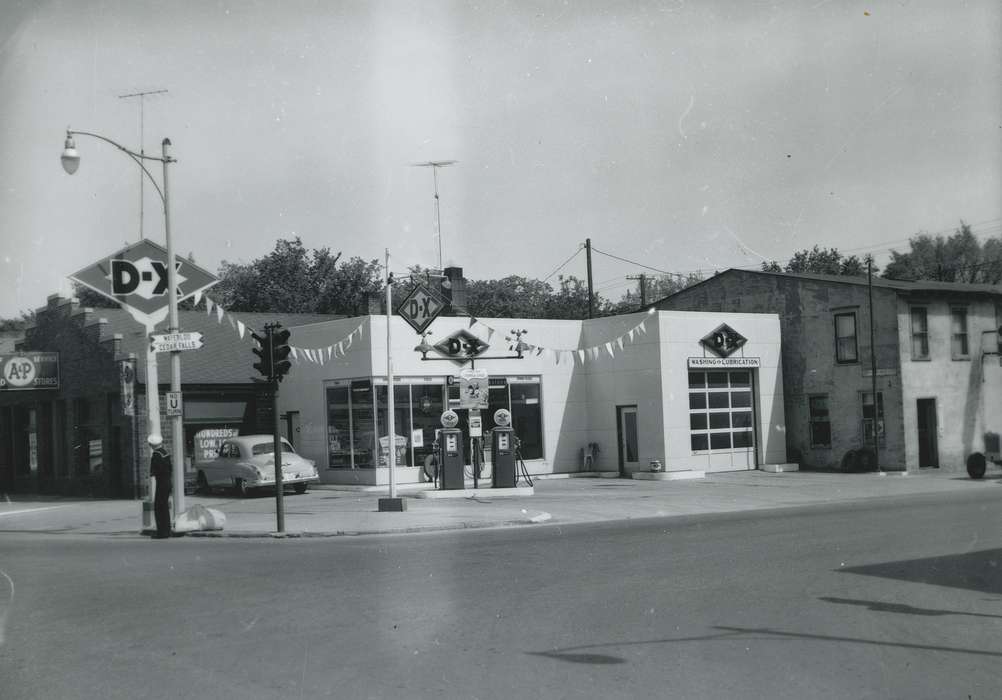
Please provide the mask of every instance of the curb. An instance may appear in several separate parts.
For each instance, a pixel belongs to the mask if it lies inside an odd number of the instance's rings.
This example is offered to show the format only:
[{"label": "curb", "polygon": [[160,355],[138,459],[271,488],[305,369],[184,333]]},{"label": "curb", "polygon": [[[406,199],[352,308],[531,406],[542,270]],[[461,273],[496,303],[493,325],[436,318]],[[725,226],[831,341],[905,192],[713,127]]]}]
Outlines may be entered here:
[{"label": "curb", "polygon": [[452,525],[434,525],[376,530],[345,530],[325,532],[321,531],[291,532],[282,533],[263,531],[226,532],[222,531],[197,531],[185,533],[187,537],[224,539],[222,538],[247,539],[294,539],[352,537],[374,535],[406,534],[509,527],[524,526],[554,522],[552,518],[544,520],[531,519],[476,523],[463,523]]}]

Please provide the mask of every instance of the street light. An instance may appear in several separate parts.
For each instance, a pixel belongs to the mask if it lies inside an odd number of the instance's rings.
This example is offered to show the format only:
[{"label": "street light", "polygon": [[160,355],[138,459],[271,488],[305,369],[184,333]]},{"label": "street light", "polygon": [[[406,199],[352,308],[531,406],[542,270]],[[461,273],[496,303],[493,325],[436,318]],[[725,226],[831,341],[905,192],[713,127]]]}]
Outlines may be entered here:
[{"label": "street light", "polygon": [[[143,171],[155,188],[163,203],[165,224],[165,239],[168,258],[167,265],[168,281],[169,333],[179,333],[176,269],[176,259],[171,240],[170,221],[168,165],[177,162],[170,154],[171,142],[167,137],[162,140],[162,157],[157,157],[135,152],[108,138],[95,133],[67,129],[64,149],[61,155],[62,166],[68,174],[73,175],[79,168],[80,158],[73,136],[87,136],[106,142],[129,156]],[[183,416],[177,415],[172,417],[172,443],[174,458],[173,488],[174,512],[176,516],[185,510],[184,477],[184,449]],[[156,370],[155,353],[149,351],[147,358],[147,393],[150,418],[150,432],[160,433],[158,382]],[[181,389],[180,351],[171,351],[171,391],[179,393]],[[147,168],[143,161],[157,161],[163,165],[162,188]],[[147,326],[147,335],[153,331],[152,327]]]}]

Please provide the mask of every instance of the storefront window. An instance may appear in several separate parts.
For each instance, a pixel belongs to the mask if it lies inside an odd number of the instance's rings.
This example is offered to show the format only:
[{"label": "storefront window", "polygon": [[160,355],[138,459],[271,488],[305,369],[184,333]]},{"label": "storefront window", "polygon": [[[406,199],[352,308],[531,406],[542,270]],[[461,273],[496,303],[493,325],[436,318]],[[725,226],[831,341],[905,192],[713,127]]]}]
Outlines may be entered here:
[{"label": "storefront window", "polygon": [[[410,456],[410,438],[411,434],[410,415],[410,386],[394,385],[394,430],[396,434],[396,465],[401,466],[412,466]],[[376,386],[376,392],[378,412],[378,422],[380,436],[379,447],[379,466],[384,467],[389,465],[389,456],[390,442],[388,438],[388,397],[387,386]]]},{"label": "storefront window", "polygon": [[370,468],[374,466],[375,444],[375,424],[373,408],[373,394],[371,381],[366,379],[340,383],[326,389],[327,409],[327,428],[328,462],[329,468]]},{"label": "storefront window", "polygon": [[423,465],[426,457],[432,454],[435,437],[435,431],[441,427],[440,417],[444,410],[443,401],[443,388],[441,384],[418,384],[411,386],[412,404],[412,412],[411,442],[413,463],[418,466]]}]

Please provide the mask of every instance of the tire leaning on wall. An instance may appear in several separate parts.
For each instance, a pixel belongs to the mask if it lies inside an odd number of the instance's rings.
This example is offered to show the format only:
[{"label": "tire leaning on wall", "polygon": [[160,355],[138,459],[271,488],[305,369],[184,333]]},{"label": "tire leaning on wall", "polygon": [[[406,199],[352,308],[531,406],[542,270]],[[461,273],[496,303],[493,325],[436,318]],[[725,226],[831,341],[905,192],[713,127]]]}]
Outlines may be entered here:
[{"label": "tire leaning on wall", "polygon": [[966,463],[967,472],[972,479],[981,479],[984,475],[986,471],[986,460],[985,455],[979,452],[975,452],[968,456]]}]

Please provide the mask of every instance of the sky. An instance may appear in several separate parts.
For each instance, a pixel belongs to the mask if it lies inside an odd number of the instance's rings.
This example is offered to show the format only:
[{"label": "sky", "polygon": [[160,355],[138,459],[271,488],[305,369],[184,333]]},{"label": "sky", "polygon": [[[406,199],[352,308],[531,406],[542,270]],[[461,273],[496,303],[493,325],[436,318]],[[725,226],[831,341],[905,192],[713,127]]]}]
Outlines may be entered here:
[{"label": "sky", "polygon": [[[997,0],[943,1],[738,0],[438,2],[221,2],[210,0],[0,0],[0,319],[43,306],[51,293],[70,294],[69,275],[141,238],[164,243],[164,218],[158,194],[147,184],[140,218],[140,170],[127,156],[100,140],[79,136],[80,170],[69,177],[58,163],[66,128],[95,132],[133,149],[158,156],[162,138],[170,138],[176,160],[169,173],[171,233],[175,249],[214,273],[222,261],[247,262],[271,252],[277,239],[299,236],[305,245],[374,260],[391,253],[391,270],[438,265],[459,265],[469,279],[492,279],[514,274],[556,282],[558,274],[586,276],[583,242],[592,240],[595,289],[613,300],[638,284],[629,275],[752,267],[816,244],[859,254],[873,252],[879,265],[918,232],[949,233],[964,219],[982,238],[1002,231],[1002,11]],[[442,239],[437,236],[432,171],[412,164],[444,159],[459,161],[438,171]],[[141,99],[119,96],[157,89],[169,91]]]}]

